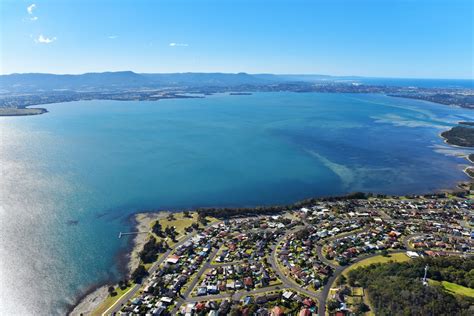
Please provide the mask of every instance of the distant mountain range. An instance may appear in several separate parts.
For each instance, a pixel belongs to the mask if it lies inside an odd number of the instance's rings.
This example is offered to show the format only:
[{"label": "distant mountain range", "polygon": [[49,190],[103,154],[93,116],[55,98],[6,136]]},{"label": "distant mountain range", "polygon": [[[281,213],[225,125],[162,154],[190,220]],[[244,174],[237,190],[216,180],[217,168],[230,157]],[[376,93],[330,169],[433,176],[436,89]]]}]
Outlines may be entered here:
[{"label": "distant mountain range", "polygon": [[137,90],[141,88],[145,89],[166,88],[220,87],[255,86],[288,83],[360,83],[370,85],[396,86],[439,87],[456,87],[473,88],[473,80],[435,79],[375,78],[352,76],[309,75],[293,74],[264,74],[230,73],[137,73],[130,71],[90,73],[75,75],[63,75],[39,73],[32,73],[0,75],[0,93],[32,93],[44,91],[59,91],[64,90],[82,92],[111,91],[125,91],[129,89]]},{"label": "distant mountain range", "polygon": [[87,91],[92,91],[100,89],[134,89],[142,87],[144,88],[185,87],[220,86],[265,85],[275,83],[302,81],[310,82],[321,80],[329,80],[337,77],[321,75],[285,75],[263,74],[231,73],[173,73],[143,74],[128,71],[116,72],[88,73],[77,75],[64,75],[37,73],[14,74],[0,76],[0,86],[2,91],[15,92],[26,92],[62,90]]}]

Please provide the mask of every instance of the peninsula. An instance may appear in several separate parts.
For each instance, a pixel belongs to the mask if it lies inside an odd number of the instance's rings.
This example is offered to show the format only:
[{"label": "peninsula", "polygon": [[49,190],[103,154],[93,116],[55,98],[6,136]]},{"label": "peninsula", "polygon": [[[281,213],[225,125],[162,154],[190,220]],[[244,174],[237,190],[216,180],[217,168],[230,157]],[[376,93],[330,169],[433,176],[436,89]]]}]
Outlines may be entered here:
[{"label": "peninsula", "polygon": [[473,123],[461,122],[460,121],[459,125],[452,127],[450,130],[442,132],[441,135],[446,141],[449,144],[462,147],[474,147],[474,128],[471,124]]},{"label": "peninsula", "polygon": [[3,91],[0,95],[0,116],[13,115],[29,115],[46,113],[46,109],[36,108],[26,109],[30,106],[84,100],[126,100],[153,101],[174,98],[194,98],[219,93],[228,93],[232,95],[248,95],[254,92],[271,92],[286,91],[300,93],[308,92],[325,93],[362,93],[385,94],[390,96],[423,100],[451,106],[474,108],[474,89],[465,87],[439,88],[409,87],[382,84],[364,84],[361,77],[336,77],[316,75],[307,76],[295,75],[282,75],[233,73],[182,73],[160,74],[140,74],[129,71],[116,72],[90,73],[79,75],[23,74],[0,75],[0,81]]},{"label": "peninsula", "polygon": [[[431,308],[441,313],[464,314],[474,302],[474,281],[468,272],[474,267],[471,233],[471,227],[474,223],[468,184],[466,190],[420,196],[401,197],[358,193],[346,197],[310,199],[287,206],[246,209],[201,209],[176,213],[137,215],[146,221],[138,224],[148,234],[142,243],[135,243],[135,250],[139,259],[129,278],[109,287],[107,296],[100,304],[96,304],[92,315],[123,313],[163,315],[190,315],[202,313],[220,315],[252,314],[258,311],[280,315],[289,314],[309,315],[341,312],[350,313],[383,313],[388,305],[379,302],[381,297],[373,290],[388,263],[400,270],[415,276],[404,289],[405,295],[425,297]],[[413,299],[397,300],[397,309],[419,309],[422,314],[427,305],[415,304]],[[399,283],[388,283],[381,293],[390,297]],[[428,286],[422,287],[423,269],[427,264],[430,268],[424,278],[430,282]],[[444,270],[447,265],[451,266],[450,271]]]}]

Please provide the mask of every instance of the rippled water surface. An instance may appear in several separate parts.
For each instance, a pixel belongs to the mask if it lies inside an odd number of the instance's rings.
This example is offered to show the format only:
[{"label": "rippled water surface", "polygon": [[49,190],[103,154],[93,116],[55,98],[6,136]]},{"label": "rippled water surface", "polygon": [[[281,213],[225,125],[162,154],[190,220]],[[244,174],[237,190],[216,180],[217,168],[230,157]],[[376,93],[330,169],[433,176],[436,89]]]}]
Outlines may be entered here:
[{"label": "rippled water surface", "polygon": [[359,190],[389,193],[416,193],[451,187],[458,181],[467,179],[462,170],[467,161],[459,156],[464,151],[446,146],[437,134],[459,121],[474,119],[471,111],[424,102],[374,95],[330,94],[259,93],[248,96],[215,95],[204,99],[180,99],[151,102],[90,101],[47,105],[49,113],[41,116],[0,118],[0,314],[43,315],[64,313],[68,305],[91,286],[121,276],[117,257],[126,247],[127,240],[117,238],[118,232],[130,229],[127,218],[139,209],[175,209],[202,206],[245,206],[286,203],[313,196],[340,194]]}]

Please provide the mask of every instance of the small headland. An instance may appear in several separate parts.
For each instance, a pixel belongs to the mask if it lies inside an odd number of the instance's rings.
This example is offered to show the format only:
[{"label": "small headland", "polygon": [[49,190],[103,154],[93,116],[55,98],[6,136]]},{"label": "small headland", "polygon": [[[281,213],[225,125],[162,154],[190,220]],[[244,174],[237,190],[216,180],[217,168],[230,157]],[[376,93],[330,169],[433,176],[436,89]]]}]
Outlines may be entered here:
[{"label": "small headland", "polygon": [[5,107],[0,107],[0,116],[21,116],[38,115],[43,114],[48,112],[46,109],[42,108],[25,108]]}]

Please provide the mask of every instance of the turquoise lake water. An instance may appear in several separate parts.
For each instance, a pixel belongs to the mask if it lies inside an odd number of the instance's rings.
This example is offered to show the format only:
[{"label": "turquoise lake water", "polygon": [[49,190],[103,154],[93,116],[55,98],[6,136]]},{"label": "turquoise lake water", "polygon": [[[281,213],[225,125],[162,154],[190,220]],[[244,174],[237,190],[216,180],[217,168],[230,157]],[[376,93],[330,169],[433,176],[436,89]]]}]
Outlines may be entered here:
[{"label": "turquoise lake water", "polygon": [[150,102],[89,101],[47,105],[48,113],[41,116],[0,118],[0,258],[0,314],[43,315],[64,313],[68,305],[74,303],[78,296],[99,283],[120,277],[119,254],[127,249],[127,239],[117,239],[119,231],[130,230],[129,218],[135,211],[147,209],[177,209],[207,206],[246,206],[287,203],[314,196],[336,195],[360,190],[392,194],[421,193],[454,186],[456,182],[468,179],[462,170],[468,161],[458,156],[467,152],[445,145],[437,134],[461,120],[474,120],[473,111],[425,102],[377,95],[335,94],[258,93],[250,96],[213,95],[204,99],[179,99]]}]

